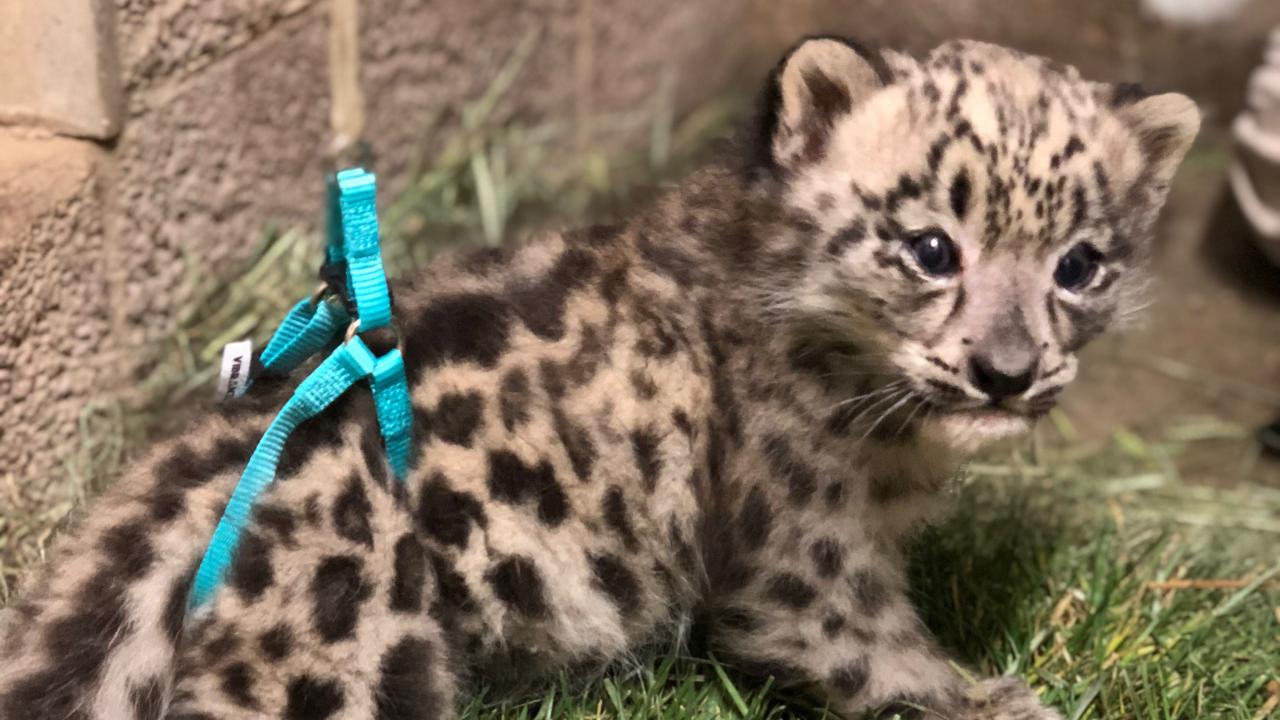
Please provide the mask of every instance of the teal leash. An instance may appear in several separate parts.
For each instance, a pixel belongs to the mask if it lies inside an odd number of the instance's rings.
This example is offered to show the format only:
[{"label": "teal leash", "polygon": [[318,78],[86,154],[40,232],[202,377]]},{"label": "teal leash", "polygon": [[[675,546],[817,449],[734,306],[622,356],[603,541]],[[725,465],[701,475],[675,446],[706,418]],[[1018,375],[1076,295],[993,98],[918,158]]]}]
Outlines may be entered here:
[{"label": "teal leash", "polygon": [[345,289],[354,305],[354,316],[341,298],[321,292],[294,305],[259,357],[266,373],[284,376],[315,355],[332,348],[329,355],[299,385],[260,439],[219,521],[196,574],[190,605],[193,610],[205,606],[221,585],[258,497],[273,482],[286,441],[301,423],[317,415],[358,382],[368,379],[388,462],[397,479],[403,482],[409,471],[412,452],[412,410],[402,356],[398,348],[376,357],[358,334],[389,327],[393,329],[390,296],[381,257],[375,199],[376,184],[374,175],[358,168],[341,171],[328,182],[326,261],[322,276],[345,265]]}]

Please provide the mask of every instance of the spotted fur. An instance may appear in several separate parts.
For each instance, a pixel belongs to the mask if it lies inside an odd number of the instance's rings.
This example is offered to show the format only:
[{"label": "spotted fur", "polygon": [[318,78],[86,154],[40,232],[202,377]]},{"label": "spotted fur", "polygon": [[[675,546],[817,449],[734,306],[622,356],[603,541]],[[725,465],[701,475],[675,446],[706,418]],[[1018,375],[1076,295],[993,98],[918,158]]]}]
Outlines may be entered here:
[{"label": "spotted fur", "polygon": [[[1057,718],[1016,680],[965,681],[930,638],[908,602],[902,564],[904,541],[927,520],[957,462],[983,443],[1024,430],[1074,375],[1076,350],[1134,309],[1154,218],[1199,121],[1189,100],[1084,82],[1073,69],[979,42],[946,43],[923,59],[866,50],[838,38],[814,38],[791,50],[767,83],[758,128],[731,160],[713,165],[625,225],[537,237],[520,246],[440,260],[395,295],[416,418],[415,470],[403,485],[388,473],[368,396],[352,392],[290,438],[277,482],[263,495],[222,589],[206,612],[190,618],[185,608],[195,567],[246,458],[290,387],[259,383],[251,397],[213,414],[135,466],[90,511],[6,615],[0,642],[0,718],[450,718],[464,682],[482,676],[501,683],[554,669],[604,663],[684,632],[693,617],[704,617],[718,652],[813,693],[849,717],[869,711],[994,720]],[[1059,259],[1082,242],[1097,252],[1089,285],[1067,291],[1053,280]],[[911,241],[926,230],[949,237],[959,262],[954,272],[930,274]],[[1026,371],[1025,386],[996,398],[985,373],[1010,373],[1014,364]]]}]

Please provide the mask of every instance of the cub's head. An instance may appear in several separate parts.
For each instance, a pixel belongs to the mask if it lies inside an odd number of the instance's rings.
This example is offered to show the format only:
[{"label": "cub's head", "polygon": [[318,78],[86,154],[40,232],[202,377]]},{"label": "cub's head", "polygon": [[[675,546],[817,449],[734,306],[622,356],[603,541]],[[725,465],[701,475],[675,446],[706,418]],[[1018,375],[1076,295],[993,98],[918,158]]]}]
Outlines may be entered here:
[{"label": "cub's head", "polygon": [[956,449],[967,450],[1026,429],[1034,418],[1047,412],[1076,372],[1076,354],[1088,341],[1136,311],[1144,285],[1152,226],[1176,169],[1198,130],[1199,115],[1193,102],[1180,94],[1146,95],[1135,87],[1084,82],[1074,69],[993,45],[966,41],[947,43],[919,61],[894,52],[869,52],[844,39],[814,38],[797,45],[775,69],[765,93],[752,186],[783,211],[767,242],[775,256],[793,258],[784,287],[769,288],[769,303],[810,354],[823,355],[826,372],[845,379],[846,405],[865,427],[879,418],[878,432],[911,425]]}]

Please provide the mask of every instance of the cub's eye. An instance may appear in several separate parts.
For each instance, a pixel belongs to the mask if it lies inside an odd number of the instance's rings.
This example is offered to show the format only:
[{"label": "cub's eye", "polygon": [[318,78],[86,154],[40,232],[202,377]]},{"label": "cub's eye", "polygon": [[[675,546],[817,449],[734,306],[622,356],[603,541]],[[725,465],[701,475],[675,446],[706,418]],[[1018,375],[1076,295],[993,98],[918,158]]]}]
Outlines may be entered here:
[{"label": "cub's eye", "polygon": [[1061,287],[1068,290],[1078,290],[1088,285],[1097,272],[1101,255],[1093,246],[1087,243],[1078,243],[1060,258],[1054,272],[1054,280]]},{"label": "cub's eye", "polygon": [[951,275],[959,269],[959,251],[951,239],[941,230],[931,229],[911,238],[906,242],[922,269],[931,275],[940,276]]}]

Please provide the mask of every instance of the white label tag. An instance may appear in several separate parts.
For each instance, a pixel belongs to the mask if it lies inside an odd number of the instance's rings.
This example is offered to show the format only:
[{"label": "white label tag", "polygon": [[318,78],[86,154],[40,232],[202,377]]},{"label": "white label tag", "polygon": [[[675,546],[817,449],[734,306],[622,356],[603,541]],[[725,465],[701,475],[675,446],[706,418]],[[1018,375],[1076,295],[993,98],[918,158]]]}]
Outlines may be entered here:
[{"label": "white label tag", "polygon": [[215,400],[221,402],[234,397],[238,397],[244,394],[248,388],[253,349],[251,340],[246,340],[228,343],[224,347],[222,352],[221,367]]}]

